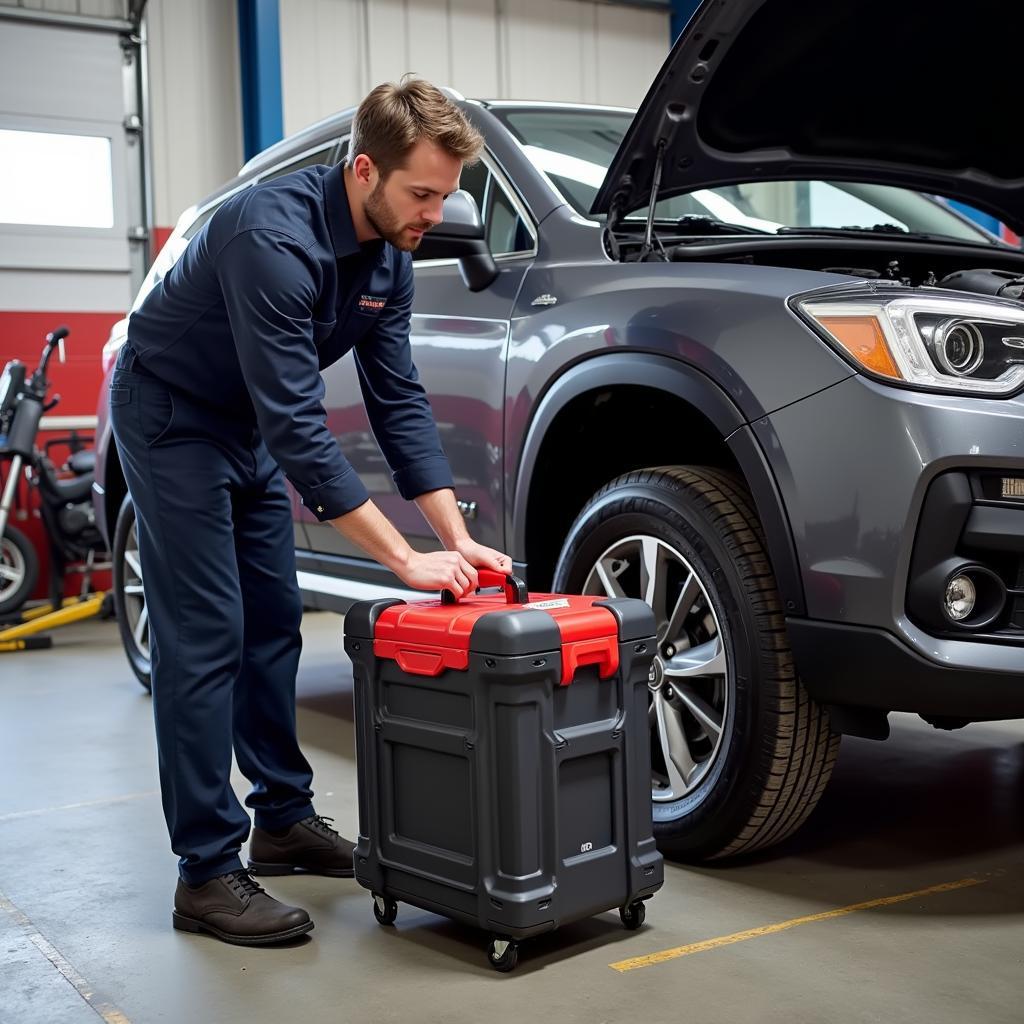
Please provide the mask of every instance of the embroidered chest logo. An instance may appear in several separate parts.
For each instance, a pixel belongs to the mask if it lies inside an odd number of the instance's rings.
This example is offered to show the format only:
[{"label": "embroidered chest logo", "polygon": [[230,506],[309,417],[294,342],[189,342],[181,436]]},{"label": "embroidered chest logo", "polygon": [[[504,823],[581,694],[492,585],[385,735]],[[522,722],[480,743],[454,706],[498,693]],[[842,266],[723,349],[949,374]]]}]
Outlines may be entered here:
[{"label": "embroidered chest logo", "polygon": [[386,303],[387,298],[364,294],[359,296],[358,305],[359,312],[377,312],[383,309]]}]

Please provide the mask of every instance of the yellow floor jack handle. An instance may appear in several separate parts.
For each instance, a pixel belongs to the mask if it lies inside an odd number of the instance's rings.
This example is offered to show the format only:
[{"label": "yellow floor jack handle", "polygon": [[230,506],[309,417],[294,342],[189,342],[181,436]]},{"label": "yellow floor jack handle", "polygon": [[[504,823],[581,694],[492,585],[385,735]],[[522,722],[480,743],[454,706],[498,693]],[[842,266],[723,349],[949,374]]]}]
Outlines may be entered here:
[{"label": "yellow floor jack handle", "polygon": [[46,630],[90,618],[100,614],[106,596],[102,591],[84,596],[64,599],[61,609],[53,610],[50,604],[23,613],[20,623],[0,630],[0,653],[36,649],[44,649],[52,646],[52,637],[35,635]]}]

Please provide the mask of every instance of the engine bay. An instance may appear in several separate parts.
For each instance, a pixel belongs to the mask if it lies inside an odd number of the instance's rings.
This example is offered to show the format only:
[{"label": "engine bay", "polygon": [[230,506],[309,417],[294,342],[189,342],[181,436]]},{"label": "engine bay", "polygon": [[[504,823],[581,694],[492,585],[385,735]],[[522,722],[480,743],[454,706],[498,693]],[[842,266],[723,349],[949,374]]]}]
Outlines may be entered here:
[{"label": "engine bay", "polygon": [[639,240],[619,239],[619,258],[624,262],[652,261],[729,263],[811,270],[873,280],[892,280],[911,287],[936,287],[1019,300],[1024,299],[1024,253],[998,246],[966,245],[960,243],[855,237],[738,237],[674,239],[663,234],[657,249],[645,252]]}]

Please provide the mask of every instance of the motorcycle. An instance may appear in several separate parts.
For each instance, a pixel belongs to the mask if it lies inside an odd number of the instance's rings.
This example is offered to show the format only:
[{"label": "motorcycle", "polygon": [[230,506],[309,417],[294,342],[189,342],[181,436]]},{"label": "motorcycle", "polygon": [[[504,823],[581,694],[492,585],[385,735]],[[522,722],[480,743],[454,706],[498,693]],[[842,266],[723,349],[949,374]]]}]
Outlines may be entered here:
[{"label": "motorcycle", "polygon": [[[8,522],[23,469],[30,488],[38,493],[42,519],[46,530],[50,560],[49,596],[52,609],[62,606],[65,574],[72,569],[83,574],[82,597],[90,590],[92,572],[111,567],[105,542],[95,522],[91,494],[95,464],[94,452],[84,448],[84,440],[76,434],[49,439],[41,449],[37,443],[41,418],[61,401],[59,395],[47,399],[50,383],[46,372],[54,351],[59,351],[59,361],[64,363],[64,340],[71,332],[64,326],[48,334],[37,369],[29,376],[25,364],[18,360],[9,360],[0,376],[0,462],[10,462],[0,497],[0,615],[9,615],[23,605],[35,588],[39,570],[37,554],[26,535]],[[59,471],[49,453],[57,445],[67,445],[72,453]]]}]

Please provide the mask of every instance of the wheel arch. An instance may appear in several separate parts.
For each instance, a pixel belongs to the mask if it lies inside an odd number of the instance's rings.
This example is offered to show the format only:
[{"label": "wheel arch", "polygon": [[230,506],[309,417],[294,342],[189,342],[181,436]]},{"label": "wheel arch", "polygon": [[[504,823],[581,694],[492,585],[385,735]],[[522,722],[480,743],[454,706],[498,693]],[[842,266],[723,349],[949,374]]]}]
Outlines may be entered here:
[{"label": "wheel arch", "polygon": [[[764,529],[766,544],[787,614],[805,613],[803,586],[789,519],[770,463],[737,406],[720,386],[696,368],[662,355],[635,352],[598,355],[570,367],[550,385],[539,400],[524,441],[515,478],[508,529],[513,556],[530,567],[532,588],[548,585],[563,535],[591,494],[619,474],[652,465],[687,463],[733,468],[741,474],[751,492]],[[639,445],[620,421],[650,415],[659,428],[661,417],[670,417],[675,429],[669,435],[649,430]]]}]

